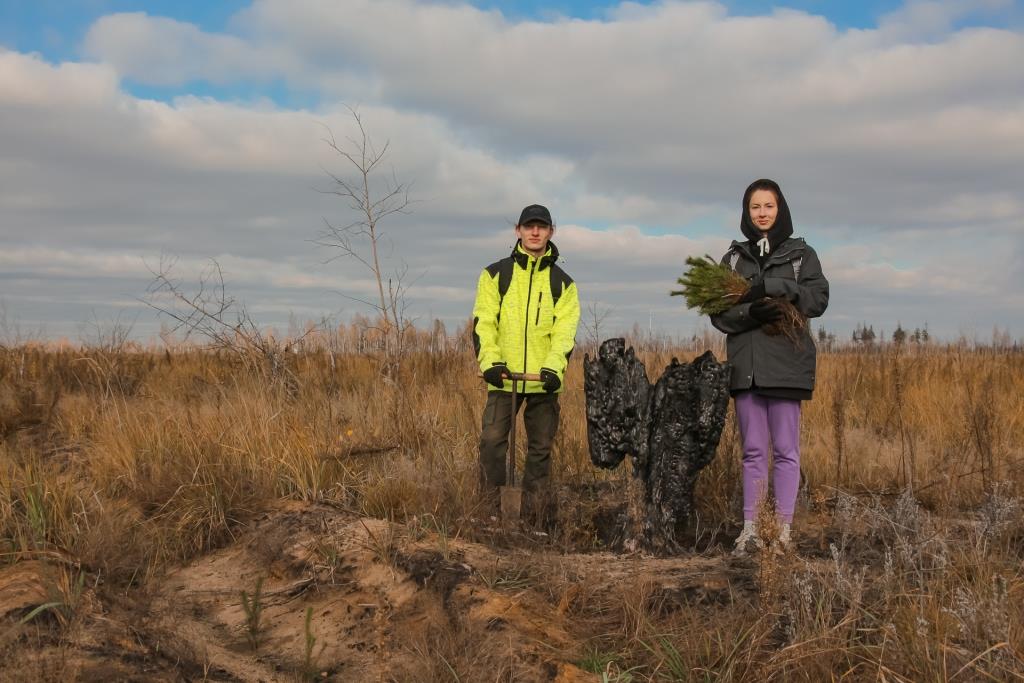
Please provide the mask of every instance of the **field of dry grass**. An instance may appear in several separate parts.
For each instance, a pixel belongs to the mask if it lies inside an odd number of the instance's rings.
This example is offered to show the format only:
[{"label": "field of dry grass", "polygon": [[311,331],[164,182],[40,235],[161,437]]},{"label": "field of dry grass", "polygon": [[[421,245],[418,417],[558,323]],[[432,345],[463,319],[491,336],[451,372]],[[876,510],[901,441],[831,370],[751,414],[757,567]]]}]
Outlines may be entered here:
[{"label": "field of dry grass", "polygon": [[[30,345],[0,349],[0,660],[7,662],[5,680],[124,678],[138,680],[626,681],[755,680],[1007,680],[1024,677],[1024,353],[1003,350],[911,346],[820,354],[817,392],[803,413],[803,472],[806,482],[796,517],[796,554],[737,560],[725,551],[739,524],[739,438],[729,422],[715,462],[703,473],[697,489],[699,513],[685,533],[693,552],[681,558],[624,557],[607,552],[628,474],[597,471],[588,461],[580,353],[570,366],[553,464],[559,508],[553,525],[509,534],[494,529],[477,496],[476,442],[484,393],[469,352],[411,352],[396,371],[384,373],[372,355],[312,350],[291,354],[274,376],[235,356],[198,350],[50,349]],[[691,359],[696,350],[641,350],[649,373],[657,374],[673,355]]]}]

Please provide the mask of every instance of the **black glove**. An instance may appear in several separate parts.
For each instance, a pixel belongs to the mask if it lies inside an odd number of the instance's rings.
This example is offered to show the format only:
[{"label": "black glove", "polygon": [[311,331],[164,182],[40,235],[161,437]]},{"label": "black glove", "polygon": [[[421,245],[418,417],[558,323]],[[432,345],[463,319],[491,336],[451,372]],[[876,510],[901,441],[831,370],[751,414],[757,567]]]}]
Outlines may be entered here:
[{"label": "black glove", "polygon": [[783,317],[781,312],[772,298],[761,298],[750,304],[749,313],[752,318],[762,325],[775,322],[779,320]]},{"label": "black glove", "polygon": [[483,372],[482,375],[486,382],[499,389],[503,389],[504,385],[503,375],[508,374],[508,369],[505,362],[494,362],[492,366]]},{"label": "black glove", "polygon": [[739,298],[737,303],[746,303],[758,300],[763,299],[767,296],[764,283],[761,282],[751,287]]},{"label": "black glove", "polygon": [[555,393],[561,386],[561,381],[556,372],[548,368],[541,368],[540,373],[540,380],[546,393]]}]

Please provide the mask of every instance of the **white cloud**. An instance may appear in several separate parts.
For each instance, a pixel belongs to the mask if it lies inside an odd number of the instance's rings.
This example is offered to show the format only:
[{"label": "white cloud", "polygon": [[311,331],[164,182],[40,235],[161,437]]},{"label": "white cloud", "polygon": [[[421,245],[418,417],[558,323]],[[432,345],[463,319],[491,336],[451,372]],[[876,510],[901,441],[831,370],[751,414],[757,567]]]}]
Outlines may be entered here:
[{"label": "white cloud", "polygon": [[879,23],[880,32],[889,41],[913,40],[941,37],[949,32],[957,20],[978,12],[983,12],[1001,9],[1012,5],[1012,0],[910,0],[901,8],[882,17]]},{"label": "white cloud", "polygon": [[195,79],[203,79],[218,83],[227,83],[241,75],[258,80],[271,79],[285,69],[296,69],[300,64],[290,63],[292,52],[258,46],[235,36],[205,33],[193,25],[164,17],[150,16],[141,12],[112,14],[102,17],[91,26],[84,40],[85,54],[117,65],[122,76],[141,80],[154,85],[179,85]]},{"label": "white cloud", "polygon": [[[948,29],[963,14],[1005,6],[1005,2],[913,2],[872,30],[840,31],[822,17],[786,10],[758,17],[730,17],[723,6],[712,2],[667,2],[651,5],[623,4],[603,20],[510,21],[501,15],[458,4],[386,0],[260,0],[236,16],[233,35],[196,35],[176,24],[132,14],[130,33],[158,33],[160,40],[129,41],[97,24],[88,41],[94,54],[145,81],[147,68],[158,82],[176,67],[187,78],[201,77],[189,61],[168,58],[194,46],[230,39],[277,56],[259,75],[278,74],[333,96],[429,112],[505,160],[543,154],[572,164],[575,196],[605,197],[605,208],[636,206],[603,219],[664,224],[690,217],[676,206],[728,206],[747,180],[763,174],[796,183],[807,197],[802,218],[820,222],[832,211],[848,212],[855,201],[835,188],[877,184],[878,167],[894,171],[867,224],[914,226],[918,216],[915,194],[922,179],[941,191],[1014,192],[1024,178],[1020,141],[1024,104],[1024,34],[1006,29]],[[254,77],[252,70],[225,47],[206,63],[212,80]],[[594,219],[581,204],[572,219]],[[146,50],[149,43],[179,47]]]},{"label": "white cloud", "polygon": [[[511,241],[511,222],[525,202],[549,204],[560,226],[556,238],[583,293],[626,311],[674,310],[665,297],[688,254],[719,254],[736,234],[736,205],[744,186],[756,176],[776,177],[786,190],[800,233],[829,245],[821,251],[835,286],[831,317],[859,319],[858,311],[905,320],[951,318],[950,305],[965,317],[1024,327],[1020,312],[972,300],[1014,290],[1010,279],[1024,271],[1020,246],[1024,150],[1024,34],[1011,28],[952,28],[965,17],[1007,6],[1005,2],[912,2],[871,30],[840,30],[821,16],[781,9],[765,16],[737,17],[715,2],[623,3],[600,20],[516,21],[465,5],[394,0],[257,0],[216,34],[177,20],[138,13],[104,16],[90,28],[83,47],[94,63],[49,64],[37,56],[0,51],[0,144],[6,152],[0,162],[0,277],[59,295],[46,278],[72,278],[81,286],[145,288],[145,274],[128,260],[172,251],[191,264],[219,254],[244,293],[281,305],[293,291],[297,308],[336,307],[336,291],[367,292],[366,273],[341,263],[323,264],[326,254],[309,243],[324,217],[341,224],[347,218],[339,199],[312,191],[330,189],[320,166],[339,172],[341,162],[321,141],[327,125],[340,139],[353,131],[346,103],[358,106],[377,142],[392,141],[390,161],[399,180],[413,181],[414,213],[385,225],[392,246],[420,278],[415,304],[442,316],[460,316],[479,267],[503,255]],[[188,82],[274,84],[314,93],[321,105],[296,111],[268,102],[222,101],[188,95]],[[121,81],[181,88],[183,95],[167,103],[127,94]]]},{"label": "white cloud", "polygon": [[0,48],[0,95],[5,109],[17,109],[62,104],[86,107],[107,104],[111,98],[119,97],[119,79],[117,71],[110,65],[69,63],[52,66],[33,56],[7,50]]},{"label": "white cloud", "polygon": [[635,226],[628,225],[605,230],[592,230],[581,226],[569,225],[557,228],[556,237],[561,249],[567,254],[596,261],[605,261],[637,267],[673,266],[679,268],[681,275],[683,264],[688,256],[700,256],[708,252],[721,256],[731,240],[721,237],[693,239],[680,235],[648,235]]}]

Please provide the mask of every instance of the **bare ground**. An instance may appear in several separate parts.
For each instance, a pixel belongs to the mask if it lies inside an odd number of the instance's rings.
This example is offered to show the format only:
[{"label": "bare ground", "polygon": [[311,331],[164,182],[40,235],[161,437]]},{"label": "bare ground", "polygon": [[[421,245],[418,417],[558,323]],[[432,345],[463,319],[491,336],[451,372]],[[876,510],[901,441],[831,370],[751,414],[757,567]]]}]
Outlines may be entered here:
[{"label": "bare ground", "polygon": [[[43,614],[18,627],[17,621],[47,601],[52,564],[22,562],[0,571],[0,629],[12,680],[50,679],[164,681],[198,680],[253,681],[333,680],[371,681],[479,680],[554,681],[597,681],[598,675],[578,669],[586,641],[601,630],[602,614],[629,604],[630,595],[663,611],[694,605],[712,611],[735,601],[755,599],[756,565],[719,553],[672,558],[655,558],[604,553],[570,554],[505,537],[505,548],[453,538],[416,524],[397,525],[320,505],[286,503],[252,521],[230,544],[119,596],[86,585],[76,615],[59,630],[46,625],[59,617]],[[629,614],[608,617],[621,629]]]}]

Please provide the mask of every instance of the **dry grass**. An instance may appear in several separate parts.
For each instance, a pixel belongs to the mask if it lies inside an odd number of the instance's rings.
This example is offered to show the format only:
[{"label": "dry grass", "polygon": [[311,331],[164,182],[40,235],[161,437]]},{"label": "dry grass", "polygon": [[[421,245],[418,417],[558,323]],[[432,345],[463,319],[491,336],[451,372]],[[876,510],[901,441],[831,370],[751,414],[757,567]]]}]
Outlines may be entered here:
[{"label": "dry grass", "polygon": [[[614,594],[594,594],[565,575],[542,576],[535,567],[503,566],[479,572],[486,584],[530,592],[559,612],[573,614],[580,666],[610,680],[906,680],[1003,680],[1024,675],[1024,580],[1021,569],[1024,509],[1016,495],[1024,481],[1024,353],[926,347],[820,354],[817,392],[803,416],[803,469],[807,493],[796,519],[801,552],[756,568],[754,593],[729,592],[722,602],[668,600],[641,576]],[[485,513],[476,494],[476,443],[484,391],[469,353],[422,353],[407,357],[396,378],[383,378],[371,356],[312,351],[290,357],[295,384],[268,383],[231,357],[195,350],[164,352],[45,349],[24,345],[0,350],[0,564],[39,559],[63,568],[52,628],[66,629],[82,603],[78,575],[110,591],[139,590],[148,577],[230,542],[249,519],[280,499],[322,502],[448,540],[475,536]],[[559,517],[544,547],[582,553],[601,549],[624,474],[595,470],[587,454],[580,356],[570,366],[552,472],[559,491]],[[475,680],[473,671],[488,670],[491,678],[516,681],[518,661],[500,648],[487,650],[487,639],[453,622],[408,647],[419,667],[398,677],[410,680]],[[694,532],[709,556],[717,554],[716,532],[739,523],[739,438],[730,422],[715,460],[698,482],[699,524]],[[690,359],[698,351],[662,349],[639,354],[655,374],[674,355]]]}]

